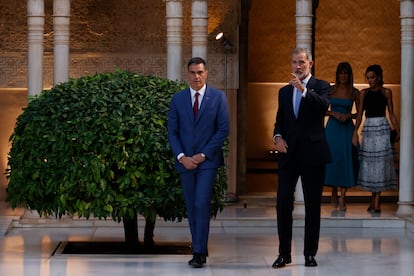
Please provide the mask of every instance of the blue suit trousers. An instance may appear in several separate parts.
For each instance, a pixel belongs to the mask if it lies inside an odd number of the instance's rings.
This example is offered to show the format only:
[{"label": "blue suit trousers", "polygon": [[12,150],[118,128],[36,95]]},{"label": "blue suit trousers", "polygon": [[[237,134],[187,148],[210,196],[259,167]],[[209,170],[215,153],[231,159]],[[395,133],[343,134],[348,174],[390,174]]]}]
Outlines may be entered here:
[{"label": "blue suit trousers", "polygon": [[180,174],[182,189],[185,201],[189,225],[192,237],[193,252],[198,254],[207,255],[207,246],[209,233],[211,210],[211,198],[217,173],[217,169],[196,169],[191,171],[187,171]]}]

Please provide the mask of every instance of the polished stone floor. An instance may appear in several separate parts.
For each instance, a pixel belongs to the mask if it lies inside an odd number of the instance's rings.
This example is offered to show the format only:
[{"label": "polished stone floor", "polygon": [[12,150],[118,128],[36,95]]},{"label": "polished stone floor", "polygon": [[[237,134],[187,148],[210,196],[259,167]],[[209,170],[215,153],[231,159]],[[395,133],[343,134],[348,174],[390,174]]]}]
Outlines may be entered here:
[{"label": "polished stone floor", "polygon": [[[275,210],[273,204],[252,204],[248,201],[228,205],[211,224],[209,251],[210,256],[205,267],[200,269],[194,269],[187,266],[190,255],[96,255],[62,254],[60,248],[62,242],[73,241],[123,241],[123,228],[114,222],[86,222],[68,223],[56,221],[48,222],[25,220],[19,221],[18,218],[23,214],[23,210],[12,210],[5,204],[0,204],[0,276],[47,276],[68,275],[72,276],[101,275],[121,276],[126,275],[287,275],[291,276],[364,275],[386,275],[403,276],[414,275],[414,233],[411,220],[401,220],[394,215],[397,207],[395,203],[383,204],[381,213],[373,215],[366,212],[366,204],[357,203],[349,204],[346,212],[339,212],[330,204],[323,204],[321,236],[317,259],[319,266],[312,268],[305,267],[302,254],[303,246],[303,219],[299,218],[295,219],[292,259],[292,264],[277,270],[270,268],[277,255],[277,244]],[[190,238],[186,221],[178,222],[165,222],[159,220],[156,227],[155,238],[156,242],[189,242]],[[143,220],[139,221],[141,233]]]}]

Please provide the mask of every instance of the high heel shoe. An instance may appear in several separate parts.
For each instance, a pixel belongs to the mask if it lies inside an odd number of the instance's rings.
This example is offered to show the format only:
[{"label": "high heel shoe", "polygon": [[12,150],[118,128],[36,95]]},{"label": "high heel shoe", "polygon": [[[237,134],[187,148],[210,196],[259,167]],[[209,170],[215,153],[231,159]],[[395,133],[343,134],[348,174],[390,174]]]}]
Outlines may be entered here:
[{"label": "high heel shoe", "polygon": [[380,208],[376,208],[370,207],[366,210],[370,213],[381,213],[381,209]]},{"label": "high heel shoe", "polygon": [[339,198],[338,199],[339,211],[346,211],[347,209],[345,202],[345,199],[341,197]]},{"label": "high heel shoe", "polygon": [[331,203],[330,201],[331,205],[333,205],[335,209],[336,208],[338,207],[338,196],[332,195],[331,199]]},{"label": "high heel shoe", "polygon": [[367,210],[367,212],[372,213],[381,213],[381,209],[379,208],[375,208],[371,206],[369,206]]}]

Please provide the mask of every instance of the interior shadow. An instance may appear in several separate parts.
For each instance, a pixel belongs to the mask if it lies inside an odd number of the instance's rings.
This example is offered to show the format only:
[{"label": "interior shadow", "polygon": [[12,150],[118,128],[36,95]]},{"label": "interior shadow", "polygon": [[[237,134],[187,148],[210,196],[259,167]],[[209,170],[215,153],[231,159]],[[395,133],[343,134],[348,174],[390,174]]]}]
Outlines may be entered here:
[{"label": "interior shadow", "polygon": [[82,254],[117,255],[151,254],[172,255],[191,255],[192,251],[191,244],[187,243],[171,242],[157,243],[152,246],[146,246],[142,243],[137,246],[132,246],[124,242],[108,242],[94,241],[92,242],[60,242],[58,246],[52,255],[78,254],[82,255]]}]

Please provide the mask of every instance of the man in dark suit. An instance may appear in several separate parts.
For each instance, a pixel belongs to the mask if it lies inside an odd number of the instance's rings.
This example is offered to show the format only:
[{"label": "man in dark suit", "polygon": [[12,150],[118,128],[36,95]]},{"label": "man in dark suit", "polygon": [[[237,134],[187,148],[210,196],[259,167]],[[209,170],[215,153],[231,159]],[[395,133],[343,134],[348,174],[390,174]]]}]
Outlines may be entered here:
[{"label": "man in dark suit", "polygon": [[297,48],[292,51],[291,60],[292,72],[289,84],[280,89],[278,97],[278,108],[274,130],[273,141],[278,152],[279,182],[277,192],[277,221],[279,240],[279,255],[273,264],[272,268],[280,268],[291,262],[291,253],[292,231],[295,186],[300,175],[302,183],[305,205],[305,235],[304,246],[305,266],[318,266],[315,257],[318,247],[320,227],[320,209],[325,172],[325,164],[331,160],[324,127],[324,119],[329,103],[329,83],[325,81],[314,78],[310,71],[313,64],[311,53],[306,48]]},{"label": "man in dark suit", "polygon": [[171,149],[176,159],[176,167],[180,175],[181,182],[192,239],[193,253],[193,258],[189,261],[189,265],[196,268],[201,268],[206,261],[211,207],[211,197],[218,168],[224,164],[222,147],[229,134],[229,117],[226,94],[205,84],[208,74],[205,61],[200,57],[190,59],[187,66],[190,87],[175,94],[172,99],[168,116],[168,136]]}]

